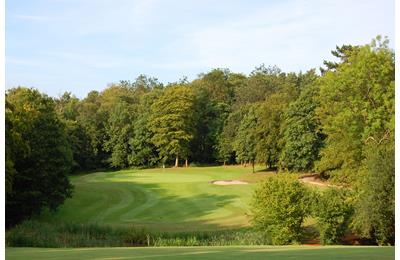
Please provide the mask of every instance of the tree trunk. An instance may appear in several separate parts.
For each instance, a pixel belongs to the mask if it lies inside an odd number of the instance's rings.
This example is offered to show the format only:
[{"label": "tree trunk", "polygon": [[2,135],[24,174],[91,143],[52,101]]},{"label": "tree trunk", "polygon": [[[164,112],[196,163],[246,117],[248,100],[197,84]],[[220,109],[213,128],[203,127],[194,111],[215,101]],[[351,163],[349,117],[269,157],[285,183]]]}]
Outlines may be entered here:
[{"label": "tree trunk", "polygon": [[188,167],[188,159],[185,159],[185,167]]},{"label": "tree trunk", "polygon": [[226,161],[224,161],[223,164],[223,166],[226,166]]},{"label": "tree trunk", "polygon": [[179,159],[178,155],[176,155],[175,166],[175,167],[179,167]]},{"label": "tree trunk", "polygon": [[255,163],[256,162],[252,161],[252,168],[254,174],[255,172]]}]

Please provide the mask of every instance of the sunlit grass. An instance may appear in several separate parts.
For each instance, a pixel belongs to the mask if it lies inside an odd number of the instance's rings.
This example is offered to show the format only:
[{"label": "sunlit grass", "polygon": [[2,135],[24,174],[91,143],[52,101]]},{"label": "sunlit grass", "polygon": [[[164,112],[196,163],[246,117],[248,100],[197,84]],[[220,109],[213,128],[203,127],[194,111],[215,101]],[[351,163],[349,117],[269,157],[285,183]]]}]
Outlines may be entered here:
[{"label": "sunlit grass", "polygon": [[[73,197],[67,200],[57,213],[45,213],[39,217],[39,221],[52,222],[96,223],[118,226],[133,225],[151,230],[166,231],[206,230],[239,228],[249,226],[249,205],[256,182],[260,181],[275,174],[268,172],[260,172],[253,174],[251,167],[233,166],[218,166],[214,167],[201,167],[131,170],[92,173],[84,175],[74,176],[71,179],[75,187]],[[248,181],[249,185],[238,185],[220,186],[212,184],[212,180],[235,180],[233,179]],[[261,170],[262,166],[257,166],[256,170]]]},{"label": "sunlit grass", "polygon": [[381,247],[327,246],[323,247],[307,246],[243,246],[239,247],[175,247],[153,248],[90,248],[68,249],[19,248],[6,248],[6,259],[11,260],[27,259],[34,260],[39,259],[43,260],[50,259],[118,259],[200,259],[232,259],[237,258],[242,260],[251,259],[355,259],[364,259],[362,260],[377,259],[383,260],[390,259],[394,259],[395,247]]}]

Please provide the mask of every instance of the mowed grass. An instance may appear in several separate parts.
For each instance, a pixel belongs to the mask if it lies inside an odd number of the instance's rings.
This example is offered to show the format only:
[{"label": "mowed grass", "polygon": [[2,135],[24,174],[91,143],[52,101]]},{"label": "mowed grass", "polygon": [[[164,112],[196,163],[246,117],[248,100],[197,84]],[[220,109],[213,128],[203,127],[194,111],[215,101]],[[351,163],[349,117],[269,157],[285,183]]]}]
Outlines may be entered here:
[{"label": "mowed grass", "polygon": [[73,259],[91,259],[95,260],[116,259],[239,259],[243,260],[250,259],[351,259],[361,259],[365,260],[372,259],[378,259],[382,260],[389,259],[394,259],[395,253],[394,247],[377,247],[365,246],[361,247],[351,246],[328,246],[324,247],[316,246],[243,246],[239,247],[174,247],[152,248],[102,248],[58,249],[30,248],[6,248],[6,259],[11,260],[28,259],[33,260],[38,259],[42,260],[51,259],[58,259],[62,260]]},{"label": "mowed grass", "polygon": [[[201,167],[131,170],[127,170],[111,172],[102,172],[70,177],[75,187],[73,197],[67,200],[57,213],[46,213],[39,217],[39,221],[52,222],[92,223],[121,226],[131,225],[157,231],[190,231],[241,228],[249,225],[249,205],[256,182],[275,174],[262,172],[251,174],[251,167],[233,166],[221,166],[217,167]],[[235,180],[249,181],[249,185],[236,185],[222,186],[211,184],[212,180]]]}]

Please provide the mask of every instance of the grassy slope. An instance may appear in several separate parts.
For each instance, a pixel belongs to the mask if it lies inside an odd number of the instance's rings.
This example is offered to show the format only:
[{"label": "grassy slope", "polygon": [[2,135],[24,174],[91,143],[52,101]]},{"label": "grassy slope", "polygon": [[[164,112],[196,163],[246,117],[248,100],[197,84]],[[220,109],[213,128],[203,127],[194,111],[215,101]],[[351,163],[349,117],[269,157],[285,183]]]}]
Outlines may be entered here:
[{"label": "grassy slope", "polygon": [[247,215],[249,204],[255,184],[241,185],[220,186],[211,184],[210,181],[215,180],[239,179],[253,182],[264,178],[272,173],[259,173],[254,175],[250,174],[251,167],[244,168],[240,166],[227,166],[225,167],[204,167],[137,170],[129,170],[101,173],[103,172],[71,177],[76,189],[72,198],[67,200],[56,214],[45,214],[39,218],[43,221],[70,221],[80,223],[94,222],[99,224],[116,225],[128,225],[143,226],[151,230],[174,230],[174,231],[219,229],[228,228],[237,228],[249,225]]},{"label": "grassy slope", "polygon": [[394,247],[359,247],[329,246],[324,247],[296,246],[275,247],[269,246],[248,246],[244,247],[188,247],[148,248],[91,248],[69,249],[18,248],[6,248],[6,259],[10,260],[25,259],[33,260],[38,259],[44,260],[49,259],[126,259],[192,259],[227,259],[240,258],[241,260],[250,259],[305,259],[309,260],[314,259],[361,259],[365,260],[372,259],[394,259]]}]

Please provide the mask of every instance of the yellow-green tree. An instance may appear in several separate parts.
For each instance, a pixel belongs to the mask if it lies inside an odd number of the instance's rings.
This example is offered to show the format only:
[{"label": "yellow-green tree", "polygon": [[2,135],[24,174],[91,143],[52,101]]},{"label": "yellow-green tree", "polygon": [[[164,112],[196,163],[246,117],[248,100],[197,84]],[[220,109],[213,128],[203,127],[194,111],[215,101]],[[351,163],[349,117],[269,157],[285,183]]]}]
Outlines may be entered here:
[{"label": "yellow-green tree", "polygon": [[149,125],[149,129],[153,134],[151,141],[157,148],[160,158],[164,164],[169,159],[174,156],[175,160],[175,167],[179,167],[179,158],[184,158],[187,164],[190,149],[189,144],[194,136],[194,93],[191,87],[182,84],[174,84],[174,85],[167,87],[161,97],[151,105],[151,116]]},{"label": "yellow-green tree", "polygon": [[299,243],[303,237],[302,223],[309,214],[310,209],[309,204],[309,192],[305,186],[298,181],[296,177],[288,174],[284,174],[269,178],[258,186],[254,193],[252,203],[252,220],[253,224],[256,228],[266,232],[271,236],[273,244],[282,244]]},{"label": "yellow-green tree", "polygon": [[318,164],[318,169],[322,172],[331,173],[343,182],[352,183],[357,175],[353,174],[360,168],[364,157],[364,148],[367,143],[380,143],[394,135],[394,53],[387,46],[387,41],[380,41],[380,36],[370,44],[360,47],[356,51],[352,51],[346,61],[337,66],[336,70],[327,72],[319,81],[320,91],[318,99],[320,106],[315,110],[321,122],[323,133],[327,136],[324,147],[321,152],[321,160]]}]

